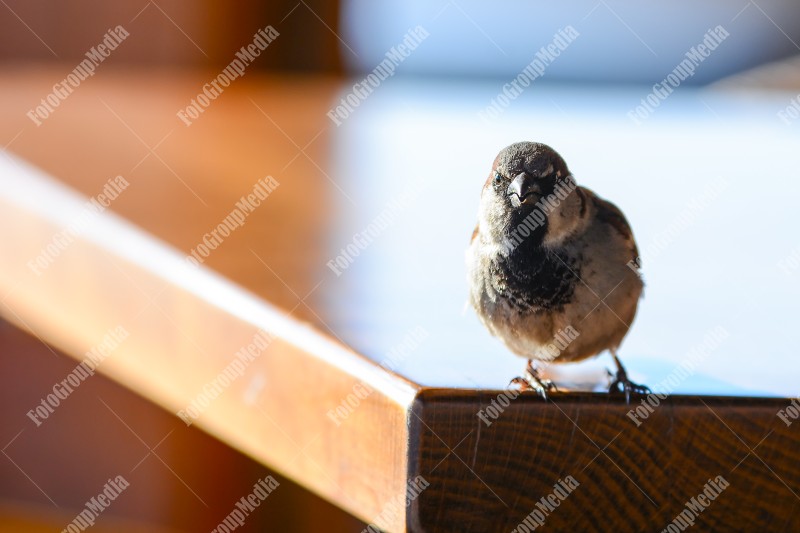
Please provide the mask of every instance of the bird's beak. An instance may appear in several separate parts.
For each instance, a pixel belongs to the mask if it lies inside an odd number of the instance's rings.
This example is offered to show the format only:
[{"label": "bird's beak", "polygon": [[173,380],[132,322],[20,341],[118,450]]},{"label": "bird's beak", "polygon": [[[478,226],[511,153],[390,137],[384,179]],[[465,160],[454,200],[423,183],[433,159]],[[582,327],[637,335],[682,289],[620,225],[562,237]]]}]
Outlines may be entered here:
[{"label": "bird's beak", "polygon": [[541,193],[541,189],[538,183],[526,173],[519,173],[509,185],[506,192],[514,208],[518,207],[523,204],[530,204],[535,203]]}]

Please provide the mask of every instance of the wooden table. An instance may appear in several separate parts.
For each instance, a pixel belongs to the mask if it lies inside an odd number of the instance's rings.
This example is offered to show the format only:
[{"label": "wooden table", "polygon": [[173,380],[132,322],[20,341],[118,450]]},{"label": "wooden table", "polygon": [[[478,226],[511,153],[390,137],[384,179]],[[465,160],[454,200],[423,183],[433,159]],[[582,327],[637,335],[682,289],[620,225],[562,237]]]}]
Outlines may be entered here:
[{"label": "wooden table", "polygon": [[[764,112],[783,98],[744,104],[712,93],[680,93],[642,127],[624,116],[638,92],[600,93],[571,88],[537,88],[494,123],[484,124],[476,115],[497,87],[389,81],[337,127],[326,115],[348,89],[335,80],[249,75],[233,84],[189,127],[176,116],[214,73],[151,71],[107,72],[86,82],[38,127],[24,114],[49,92],[57,71],[7,71],[0,86],[0,139],[7,148],[0,160],[0,218],[7,230],[0,242],[0,314],[78,359],[120,326],[127,334],[99,370],[174,413],[181,412],[237,360],[237,351],[255,346],[240,375],[229,373],[221,392],[186,419],[364,520],[393,531],[507,531],[541,516],[548,529],[662,530],[718,475],[731,484],[695,518],[702,529],[796,529],[800,520],[798,430],[777,416],[797,390],[792,338],[774,313],[796,317],[794,272],[778,265],[792,254],[794,136]],[[601,393],[605,360],[551,371],[570,390],[545,403],[528,393],[510,401],[489,425],[480,418],[523,364],[488,336],[465,304],[463,252],[474,221],[478,192],[494,151],[523,137],[547,141],[561,151],[582,183],[615,200],[629,216],[642,247],[657,241],[694,197],[710,197],[699,213],[644,265],[648,292],[622,356],[634,377],[658,386],[708,336],[725,332],[669,397],[636,422],[624,400]],[[31,265],[55,236],[88,212],[85,203],[120,175],[128,185],[104,212],[89,217],[63,248]],[[206,250],[202,240],[231,214],[241,197],[273,189],[245,218]],[[571,476],[579,484],[561,500],[553,486]],[[202,265],[185,260],[193,250]],[[408,506],[404,495],[416,479]]]}]

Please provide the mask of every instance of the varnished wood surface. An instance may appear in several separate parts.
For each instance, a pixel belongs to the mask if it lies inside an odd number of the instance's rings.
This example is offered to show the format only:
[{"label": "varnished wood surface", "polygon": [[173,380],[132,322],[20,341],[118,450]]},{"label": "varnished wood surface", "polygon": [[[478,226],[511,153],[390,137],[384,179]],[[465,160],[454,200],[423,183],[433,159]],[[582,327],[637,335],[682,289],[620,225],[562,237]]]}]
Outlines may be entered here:
[{"label": "varnished wood surface", "polygon": [[458,531],[513,531],[553,490],[558,481],[571,476],[580,484],[544,520],[542,531],[661,531],[685,508],[687,501],[701,493],[707,481],[721,475],[730,485],[696,517],[696,528],[703,531],[793,531],[800,525],[800,507],[796,493],[800,480],[800,469],[796,460],[796,431],[779,420],[774,414],[786,404],[784,400],[710,397],[671,397],[638,427],[626,416],[630,408],[620,399],[601,394],[556,395],[548,405],[529,394],[518,397],[489,427],[475,415],[494,401],[497,394],[469,391],[426,389],[416,400],[411,421],[415,445],[411,452],[411,477],[422,474],[430,483],[417,508],[419,524],[424,531],[454,531],[453,524],[459,524]]},{"label": "varnished wood surface", "polygon": [[[121,326],[128,334],[102,363],[101,371],[177,414],[182,411],[237,358],[236,353],[255,342],[256,337],[269,342],[220,393],[211,400],[194,422],[220,439],[262,461],[367,521],[380,512],[384,501],[404,487],[407,442],[406,411],[417,387],[395,375],[390,375],[372,363],[301,323],[286,317],[274,307],[207,271],[192,268],[180,255],[108,213],[70,244],[69,251],[40,277],[33,277],[23,264],[4,269],[0,278],[5,295],[6,318],[79,358],[103,339],[106,333]],[[55,234],[73,216],[81,214],[82,200],[59,184],[3,161],[2,212],[5,224],[27,228],[3,240],[3,253],[10,258],[36,255],[38,244],[26,236]],[[357,389],[370,391],[342,424],[327,415]],[[401,528],[402,516],[384,525],[394,529]],[[37,198],[36,206],[26,205],[25,198]]]},{"label": "varnished wood surface", "polygon": [[[408,508],[381,524],[391,530],[508,530],[561,476],[574,475],[583,485],[548,520],[551,529],[576,526],[607,529],[597,522],[604,519],[621,531],[664,527],[708,477],[733,471],[732,487],[701,517],[722,529],[765,515],[776,530],[794,525],[800,489],[795,469],[797,426],[786,427],[775,415],[789,400],[673,398],[639,428],[624,416],[628,409],[606,396],[560,395],[553,404],[518,398],[491,427],[481,427],[477,411],[500,392],[426,389],[431,385],[501,388],[522,366],[479,327],[470,313],[461,316],[463,248],[474,223],[475,191],[452,183],[467,178],[466,160],[443,163],[448,147],[414,154],[412,146],[430,142],[437,122],[421,133],[418,125],[432,111],[412,87],[386,87],[339,130],[326,117],[341,85],[324,79],[246,77],[233,85],[191,127],[185,127],[174,115],[213,73],[111,71],[84,84],[40,127],[35,127],[23,113],[45,93],[59,75],[51,71],[8,72],[1,84],[0,131],[8,152],[23,157],[56,178],[36,177],[14,160],[4,159],[0,217],[8,231],[1,244],[2,315],[78,358],[101,338],[104,331],[122,323],[132,334],[101,371],[174,412],[183,407],[261,327],[278,336],[263,357],[211,405],[195,424],[366,521],[373,521],[393,499],[404,494],[407,481],[419,474],[432,482]],[[738,395],[786,394],[795,360],[777,371],[766,352],[750,376],[713,359],[688,386],[690,390]],[[40,277],[31,273],[26,263],[113,176],[124,175],[132,185]],[[688,326],[691,320],[673,311],[680,299],[664,300],[664,293],[677,288],[658,283],[670,268],[687,275],[677,256],[663,256],[653,271],[657,305],[651,305],[633,332],[646,331],[657,340],[644,344],[634,337],[631,344],[651,356],[655,342],[674,343],[676,338],[687,349],[713,324],[697,324],[684,333],[657,327],[653,317],[672,311],[676,323]],[[272,175],[281,184],[257,211],[195,270],[182,259],[260,179]],[[428,167],[425,186],[379,238],[338,278],[326,265]],[[747,331],[736,322],[725,323],[738,337],[715,353],[719,356],[764,341],[788,351],[782,336],[754,335],[778,326],[757,315]],[[375,390],[338,426],[328,416],[361,382]],[[423,330],[425,339],[388,368],[380,365],[410,331]],[[669,374],[685,353],[658,353],[660,365],[649,365],[645,377],[658,380]],[[603,386],[602,364],[561,378],[589,388]],[[442,103],[441,129],[455,131],[463,110]],[[541,134],[518,126],[498,136],[491,127],[481,134],[498,137]],[[629,202],[622,205],[640,221],[648,206]],[[552,137],[566,138],[569,128],[547,122]],[[635,378],[645,357],[625,358]],[[726,304],[713,298],[698,299],[711,310]],[[478,149],[461,137],[458,154]],[[645,227],[645,240],[664,226]],[[553,118],[537,108],[533,114],[546,122]],[[752,285],[741,285],[746,297],[755,295]],[[694,282],[677,295],[688,299]],[[777,291],[777,282],[756,288]],[[770,496],[768,506],[759,502],[762,493]],[[446,174],[448,165],[457,170],[455,178]],[[733,433],[755,450],[767,467]],[[740,490],[744,482],[760,491]],[[657,220],[668,224],[672,211]]]},{"label": "varnished wood surface", "polygon": [[[278,340],[203,414],[197,425],[369,522],[386,500],[404,487],[406,429],[405,412],[415,390],[407,382],[364,363],[364,359],[291,319],[312,320],[321,325],[312,308],[322,256],[319,248],[332,185],[311,160],[325,156],[325,110],[335,86],[322,80],[259,80],[256,75],[231,88],[216,117],[207,116],[187,129],[174,114],[206,77],[206,73],[153,78],[152,70],[117,75],[74,93],[40,129],[23,114],[32,93],[47,94],[55,71],[11,73],[2,80],[6,105],[2,106],[7,147],[86,195],[50,194],[50,184],[29,178],[27,165],[3,157],[3,215],[6,227],[23,228],[3,238],[2,288],[4,317],[79,358],[111,328],[122,325],[131,333],[116,355],[103,363],[103,371],[173,412],[183,409],[260,329],[293,329],[295,341]],[[254,281],[249,287],[292,314],[288,321],[268,303],[184,263],[182,255],[163,246],[162,240],[189,251],[231,211],[237,200],[268,174],[280,181],[270,208],[258,211],[205,262],[213,269],[229,268],[227,276]],[[131,182],[112,208],[145,230],[130,234],[120,225],[108,233],[104,216],[93,222],[39,278],[26,265],[49,239],[79,215],[85,198],[96,195],[117,174]],[[340,427],[327,416],[362,382],[376,389]],[[384,526],[400,530],[403,518],[400,514]],[[21,429],[30,423],[22,411],[16,416]],[[195,277],[194,289],[185,284]]]},{"label": "varnished wood surface", "polygon": [[288,531],[359,531],[365,526],[345,511],[317,497],[280,474],[194,426],[189,427],[172,412],[157,405],[142,395],[98,373],[85,381],[39,426],[19,416],[41,402],[42,394],[74,369],[77,361],[6,322],[0,320],[0,375],[10,378],[0,390],[0,448],[4,453],[0,466],[0,531],[14,533],[25,531],[23,525],[51,531],[62,531],[112,475],[122,474],[131,484],[100,517],[95,527],[102,529],[105,519],[111,520],[110,529],[117,527],[116,518],[149,525],[143,529],[158,531],[157,526],[185,533],[210,530],[231,511],[232,502],[251,490],[255,480],[272,474],[280,483],[280,489],[270,494],[268,502],[249,518],[239,532]]}]

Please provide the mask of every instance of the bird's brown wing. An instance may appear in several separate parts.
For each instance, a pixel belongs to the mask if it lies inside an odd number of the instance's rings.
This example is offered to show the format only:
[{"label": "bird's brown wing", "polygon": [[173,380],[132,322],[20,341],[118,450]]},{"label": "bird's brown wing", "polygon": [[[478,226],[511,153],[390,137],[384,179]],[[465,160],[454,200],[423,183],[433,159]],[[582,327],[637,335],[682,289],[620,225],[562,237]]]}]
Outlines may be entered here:
[{"label": "bird's brown wing", "polygon": [[591,191],[589,191],[596,208],[596,216],[597,220],[610,226],[624,238],[632,254],[631,260],[639,261],[638,249],[633,236],[632,230],[623,213],[617,206],[610,202],[599,197]]}]

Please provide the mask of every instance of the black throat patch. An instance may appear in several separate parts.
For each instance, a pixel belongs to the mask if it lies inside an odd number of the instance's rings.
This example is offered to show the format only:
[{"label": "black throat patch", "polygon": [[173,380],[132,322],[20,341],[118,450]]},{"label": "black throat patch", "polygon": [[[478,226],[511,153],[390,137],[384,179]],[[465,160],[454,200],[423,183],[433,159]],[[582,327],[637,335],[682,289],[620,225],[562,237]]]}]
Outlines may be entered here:
[{"label": "black throat patch", "polygon": [[571,256],[559,251],[546,251],[537,243],[522,243],[511,251],[508,256],[499,255],[489,264],[489,275],[493,288],[515,308],[524,312],[532,312],[538,310],[560,310],[571,300],[580,275],[580,258]]}]

